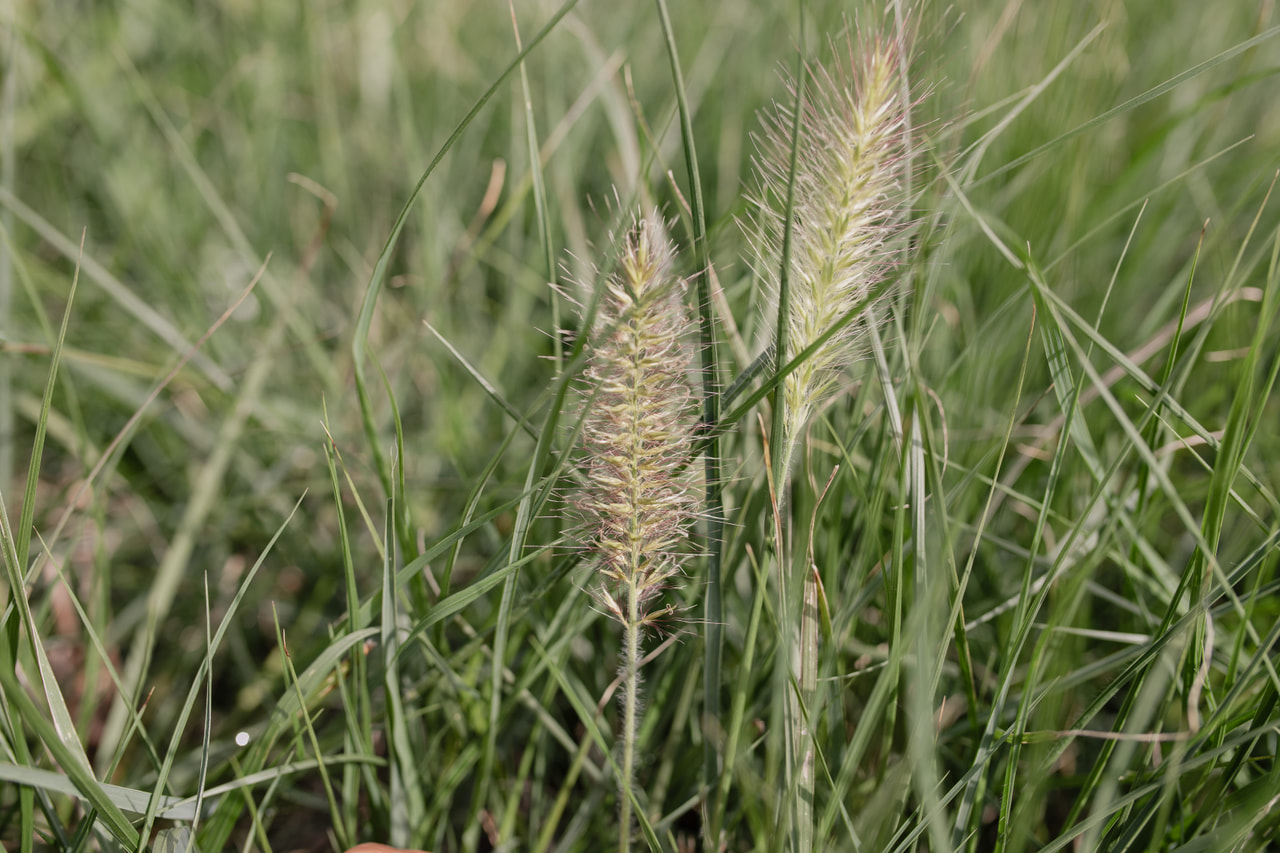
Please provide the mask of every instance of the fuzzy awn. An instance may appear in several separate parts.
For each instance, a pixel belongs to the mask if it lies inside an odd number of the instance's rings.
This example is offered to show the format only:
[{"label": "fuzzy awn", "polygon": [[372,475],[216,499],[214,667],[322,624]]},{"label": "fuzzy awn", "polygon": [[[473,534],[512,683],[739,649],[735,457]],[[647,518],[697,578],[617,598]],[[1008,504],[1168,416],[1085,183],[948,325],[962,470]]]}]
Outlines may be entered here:
[{"label": "fuzzy awn", "polygon": [[625,239],[618,273],[606,285],[584,377],[588,411],[584,428],[588,486],[580,502],[591,531],[600,581],[594,593],[608,613],[624,627],[621,669],[623,683],[620,800],[620,851],[630,849],[631,785],[635,762],[635,740],[639,728],[641,643],[644,630],[670,610],[653,606],[665,584],[680,568],[679,550],[693,520],[696,504],[682,471],[692,445],[698,405],[688,385],[690,365],[686,343],[691,327],[684,305],[685,282],[672,273],[673,251],[658,215],[652,214],[639,220]]}]

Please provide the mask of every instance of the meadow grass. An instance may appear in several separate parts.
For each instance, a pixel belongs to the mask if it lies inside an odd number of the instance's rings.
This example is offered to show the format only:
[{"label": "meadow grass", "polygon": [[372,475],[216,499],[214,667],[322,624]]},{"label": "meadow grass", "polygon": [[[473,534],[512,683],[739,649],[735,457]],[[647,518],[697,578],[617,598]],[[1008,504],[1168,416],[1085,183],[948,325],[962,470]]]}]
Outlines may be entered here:
[{"label": "meadow grass", "polygon": [[[431,851],[548,850],[1172,851],[1268,849],[1278,836],[1280,449],[1276,401],[1280,220],[1276,209],[1280,14],[1272,3],[866,4],[506,3],[92,4],[16,0],[0,11],[0,608],[0,841],[7,850],[343,850],[366,840]],[[658,209],[698,328],[682,340],[702,421],[671,469],[699,498],[693,541],[676,549],[650,610],[677,617],[641,638],[613,619],[572,505],[591,479],[593,351],[612,324],[605,287],[625,278],[633,217]],[[776,335],[786,239],[762,253],[753,215],[754,157],[805,154],[792,81],[836,81],[868,32],[903,38],[902,212],[883,236],[889,264],[879,284],[805,345]],[[774,161],[779,226],[805,215],[791,162]],[[825,389],[787,429],[787,385],[821,367]],[[827,346],[856,326],[866,337],[852,364],[823,364]],[[627,676],[643,671],[643,715],[625,726]]]}]

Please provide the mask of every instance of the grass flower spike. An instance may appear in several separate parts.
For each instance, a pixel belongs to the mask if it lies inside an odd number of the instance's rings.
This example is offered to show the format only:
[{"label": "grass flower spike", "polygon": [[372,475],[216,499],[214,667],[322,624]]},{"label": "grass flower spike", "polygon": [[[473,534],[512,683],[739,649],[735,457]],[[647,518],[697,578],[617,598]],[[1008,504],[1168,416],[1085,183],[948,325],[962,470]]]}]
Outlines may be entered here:
[{"label": "grass flower spike", "polygon": [[588,486],[580,504],[590,526],[600,579],[595,596],[624,629],[621,669],[623,677],[620,850],[629,849],[631,816],[630,791],[639,714],[639,670],[644,629],[668,611],[653,604],[668,580],[680,569],[678,550],[694,517],[695,501],[680,470],[690,449],[696,418],[696,402],[688,386],[689,364],[686,342],[690,327],[684,304],[685,282],[672,274],[672,248],[656,213],[638,221],[623,245],[619,273],[609,281],[602,302],[585,377],[588,414],[584,425]]},{"label": "grass flower spike", "polygon": [[[794,229],[789,262],[790,294],[781,314],[785,327],[784,357],[778,362],[784,366],[861,305],[861,315],[834,334],[784,379],[785,449],[793,451],[795,439],[837,380],[838,374],[861,350],[872,312],[870,303],[890,264],[887,243],[898,227],[904,202],[900,177],[906,141],[906,104],[903,97],[899,50],[891,40],[870,39],[849,46],[848,70],[834,74],[820,67],[814,70],[801,117],[794,194]],[[775,201],[787,198],[793,117],[783,108],[767,121],[759,162],[761,186],[757,224],[766,265],[781,257],[785,213]]]}]

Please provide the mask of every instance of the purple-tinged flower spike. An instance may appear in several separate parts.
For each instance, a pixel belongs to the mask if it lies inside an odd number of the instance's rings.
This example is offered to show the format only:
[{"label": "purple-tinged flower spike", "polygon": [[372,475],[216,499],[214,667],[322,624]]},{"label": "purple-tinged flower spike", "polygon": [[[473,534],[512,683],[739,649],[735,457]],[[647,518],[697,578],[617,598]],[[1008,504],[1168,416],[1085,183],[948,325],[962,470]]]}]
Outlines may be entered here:
[{"label": "purple-tinged flower spike", "polygon": [[[906,201],[902,174],[910,140],[900,43],[876,37],[849,42],[848,65],[836,74],[816,66],[802,95],[799,119],[782,107],[767,118],[758,161],[760,187],[754,219],[761,271],[769,280],[785,271],[787,286],[773,288],[778,369],[807,354],[784,379],[778,395],[775,423],[773,469],[779,494],[774,510],[783,645],[778,658],[799,689],[788,693],[784,716],[786,814],[792,849],[806,852],[814,850],[814,805],[817,752],[807,711],[816,697],[818,649],[816,567],[808,565],[793,574],[789,562],[793,550],[784,521],[788,490],[786,479],[807,424],[839,380],[840,373],[870,343],[872,326],[882,314],[874,303],[884,294],[894,236],[901,227]],[[785,269],[780,269],[788,212],[793,219]]]}]

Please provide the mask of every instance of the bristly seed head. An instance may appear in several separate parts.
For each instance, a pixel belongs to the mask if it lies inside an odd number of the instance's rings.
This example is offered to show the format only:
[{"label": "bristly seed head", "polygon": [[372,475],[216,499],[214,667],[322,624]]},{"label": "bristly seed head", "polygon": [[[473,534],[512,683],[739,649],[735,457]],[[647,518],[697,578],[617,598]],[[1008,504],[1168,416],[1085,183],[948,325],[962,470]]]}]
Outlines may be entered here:
[{"label": "bristly seed head", "polygon": [[[850,44],[848,70],[833,74],[820,67],[813,70],[802,115],[795,185],[793,234],[789,268],[788,347],[779,365],[785,365],[861,304],[861,316],[832,336],[785,379],[783,398],[787,436],[794,439],[837,380],[838,373],[865,347],[869,319],[876,314],[869,303],[890,269],[890,240],[900,227],[904,201],[900,174],[908,140],[899,51],[896,43],[875,37]],[[779,107],[766,121],[757,164],[760,186],[753,223],[762,272],[774,279],[781,253],[793,121],[789,110]]]},{"label": "bristly seed head", "polygon": [[625,240],[618,273],[607,283],[601,302],[584,379],[586,469],[588,485],[579,501],[593,540],[601,581],[596,593],[602,605],[625,626],[644,626],[663,614],[651,612],[648,606],[679,567],[678,553],[693,518],[695,503],[681,469],[689,453],[696,421],[696,403],[688,383],[690,365],[686,344],[691,325],[684,305],[685,282],[672,272],[673,250],[660,218],[655,212],[637,221]]}]

